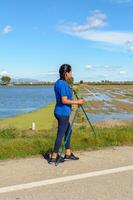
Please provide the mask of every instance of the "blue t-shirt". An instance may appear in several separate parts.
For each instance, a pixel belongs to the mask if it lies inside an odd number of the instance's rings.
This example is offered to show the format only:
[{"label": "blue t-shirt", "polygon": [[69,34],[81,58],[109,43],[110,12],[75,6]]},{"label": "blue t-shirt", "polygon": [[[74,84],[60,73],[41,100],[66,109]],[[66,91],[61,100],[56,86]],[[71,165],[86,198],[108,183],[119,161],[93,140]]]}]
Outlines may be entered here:
[{"label": "blue t-shirt", "polygon": [[56,98],[56,104],[54,112],[55,114],[63,116],[70,116],[71,112],[72,105],[70,104],[63,104],[61,98],[64,96],[68,96],[66,97],[70,100],[72,100],[72,91],[67,82],[59,79],[59,80],[56,81],[54,87],[55,94]]}]

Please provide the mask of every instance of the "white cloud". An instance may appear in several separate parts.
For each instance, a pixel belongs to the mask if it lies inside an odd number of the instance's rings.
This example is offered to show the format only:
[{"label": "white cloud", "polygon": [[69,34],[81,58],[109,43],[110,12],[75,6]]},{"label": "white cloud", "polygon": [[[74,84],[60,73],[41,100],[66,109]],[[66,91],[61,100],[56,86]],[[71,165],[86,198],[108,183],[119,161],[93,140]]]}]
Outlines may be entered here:
[{"label": "white cloud", "polygon": [[133,52],[133,41],[129,41],[127,42],[128,50],[129,52]]},{"label": "white cloud", "polygon": [[127,72],[123,70],[124,71],[120,71],[119,73],[124,75],[124,74],[128,73]]},{"label": "white cloud", "polygon": [[[87,22],[83,24],[71,23],[64,23],[59,26],[59,31],[63,32],[70,35],[74,36],[90,41],[98,42],[101,44],[113,45],[110,49],[106,49],[113,51],[114,44],[115,45],[119,46],[123,45],[123,46],[127,45],[128,41],[133,41],[133,36],[133,32],[125,31],[106,31],[96,30],[96,28],[103,27],[107,25],[107,21],[106,23],[105,20],[107,17],[107,15],[99,10],[96,10],[92,12],[92,15],[87,17]],[[130,45],[130,47],[128,43],[128,49],[129,51],[133,51],[133,42]],[[108,48],[107,46],[106,48]]]},{"label": "white cloud", "polygon": [[12,26],[8,25],[4,27],[3,32],[5,34],[12,32],[13,30]]},{"label": "white cloud", "polygon": [[58,29],[63,32],[68,32],[79,33],[94,29],[101,27],[103,27],[107,25],[107,22],[105,22],[106,17],[107,18],[106,14],[102,12],[99,10],[96,10],[92,11],[92,12],[91,16],[88,16],[86,22],[84,24],[70,23],[67,24],[63,23],[60,25],[59,25]]},{"label": "white cloud", "polygon": [[91,64],[90,66],[89,64],[85,66],[85,69],[88,70],[93,68]]},{"label": "white cloud", "polygon": [[0,76],[8,76],[8,72],[6,70],[2,70],[0,74]]},{"label": "white cloud", "polygon": [[128,50],[131,52],[133,52],[133,45],[129,47]]},{"label": "white cloud", "polygon": [[90,41],[101,42],[117,45],[126,45],[124,44],[128,42],[126,41],[133,40],[133,32],[127,32],[111,31],[90,31],[84,32],[84,31],[79,33],[71,32],[67,32],[68,34],[76,36],[82,38],[80,39],[85,39]]}]

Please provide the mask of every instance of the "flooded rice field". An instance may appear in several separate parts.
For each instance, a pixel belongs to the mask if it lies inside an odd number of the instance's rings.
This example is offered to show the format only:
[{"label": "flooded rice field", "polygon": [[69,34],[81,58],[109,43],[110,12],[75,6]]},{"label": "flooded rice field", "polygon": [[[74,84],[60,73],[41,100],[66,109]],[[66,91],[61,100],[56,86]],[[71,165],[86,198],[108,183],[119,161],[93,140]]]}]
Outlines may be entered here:
[{"label": "flooded rice field", "polygon": [[116,119],[118,120],[122,120],[133,119],[133,85],[81,85],[79,94],[86,100],[86,102],[84,106],[88,114],[88,115],[92,121],[103,121]]}]

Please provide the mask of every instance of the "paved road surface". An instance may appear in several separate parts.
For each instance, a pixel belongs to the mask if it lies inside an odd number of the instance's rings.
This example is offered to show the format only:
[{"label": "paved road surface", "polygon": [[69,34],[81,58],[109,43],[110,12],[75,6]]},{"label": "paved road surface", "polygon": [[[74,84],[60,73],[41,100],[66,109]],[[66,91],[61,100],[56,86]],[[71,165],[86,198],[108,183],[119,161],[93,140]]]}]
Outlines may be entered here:
[{"label": "paved road surface", "polygon": [[36,157],[25,159],[12,160],[4,161],[0,161],[0,200],[69,200],[133,200],[133,146],[109,148],[102,150],[86,152],[79,152],[80,160],[78,161],[67,161],[60,165],[56,167],[53,165],[49,165],[46,160],[41,157]]}]

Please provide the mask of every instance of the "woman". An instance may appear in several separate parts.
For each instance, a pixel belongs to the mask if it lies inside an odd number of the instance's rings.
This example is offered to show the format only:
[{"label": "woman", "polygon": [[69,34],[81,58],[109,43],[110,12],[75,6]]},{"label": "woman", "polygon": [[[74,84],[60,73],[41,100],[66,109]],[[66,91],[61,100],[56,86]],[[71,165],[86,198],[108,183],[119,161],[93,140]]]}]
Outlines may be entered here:
[{"label": "woman", "polygon": [[[61,79],[57,80],[54,86],[54,88],[56,99],[56,104],[54,112],[55,118],[57,119],[58,123],[57,137],[56,138],[53,152],[49,161],[50,164],[55,163],[59,157],[58,152],[62,142],[63,137],[65,136],[66,139],[68,128],[69,130],[70,124],[69,120],[71,114],[72,104],[82,105],[84,102],[84,100],[82,99],[76,100],[72,100],[72,90],[69,86],[67,82],[69,80],[72,78],[72,71],[71,66],[67,64],[62,64],[64,65],[61,65],[59,70],[60,78]],[[71,133],[65,145],[65,154],[64,159],[62,156],[59,162],[64,162],[64,160],[78,160],[79,158],[77,157],[71,152],[70,147],[70,143]]]}]

